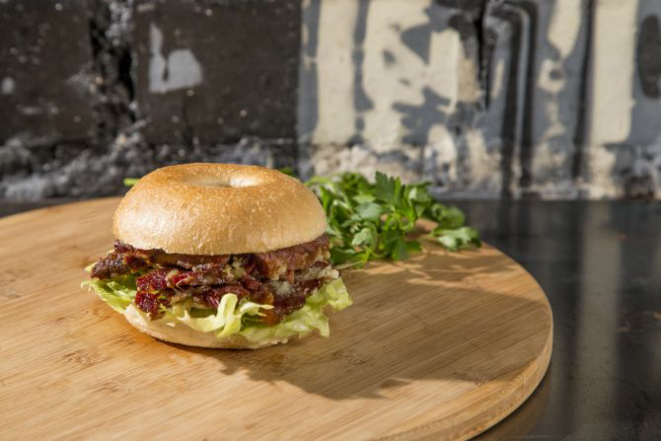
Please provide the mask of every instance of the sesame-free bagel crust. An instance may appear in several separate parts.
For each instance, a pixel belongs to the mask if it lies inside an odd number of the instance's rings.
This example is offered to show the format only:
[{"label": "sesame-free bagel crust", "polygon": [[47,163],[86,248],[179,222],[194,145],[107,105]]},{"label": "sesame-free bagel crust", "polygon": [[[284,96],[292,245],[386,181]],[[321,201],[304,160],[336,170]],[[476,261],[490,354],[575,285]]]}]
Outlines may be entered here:
[{"label": "sesame-free bagel crust", "polygon": [[256,166],[195,163],[161,168],[140,179],[123,198],[114,215],[114,233],[117,239],[138,249],[161,249],[168,253],[211,255],[267,252],[311,241],[322,234],[326,227],[325,214],[316,196],[299,181],[278,171]]}]

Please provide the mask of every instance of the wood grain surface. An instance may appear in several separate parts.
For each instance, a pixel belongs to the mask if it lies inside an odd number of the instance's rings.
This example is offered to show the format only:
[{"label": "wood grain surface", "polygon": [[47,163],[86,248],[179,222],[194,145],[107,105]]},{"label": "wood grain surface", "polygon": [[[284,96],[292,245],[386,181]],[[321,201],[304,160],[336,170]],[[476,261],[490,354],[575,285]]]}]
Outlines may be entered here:
[{"label": "wood grain surface", "polygon": [[331,338],[313,337],[286,345],[251,351],[194,349],[160,342],[138,332],[94,294],[78,287],[87,274],[82,269],[112,248],[111,217],[118,200],[110,198],[43,209],[0,220],[0,328],[0,440],[37,439],[147,439],[151,440],[290,439],[467,439],[485,430],[516,409],[538,385],[548,366],[552,345],[552,315],[547,299],[535,280],[513,261],[492,247],[452,254],[433,244],[425,244],[425,251],[404,262],[374,264],[363,270],[345,271],[343,277],[356,304],[331,317]]}]

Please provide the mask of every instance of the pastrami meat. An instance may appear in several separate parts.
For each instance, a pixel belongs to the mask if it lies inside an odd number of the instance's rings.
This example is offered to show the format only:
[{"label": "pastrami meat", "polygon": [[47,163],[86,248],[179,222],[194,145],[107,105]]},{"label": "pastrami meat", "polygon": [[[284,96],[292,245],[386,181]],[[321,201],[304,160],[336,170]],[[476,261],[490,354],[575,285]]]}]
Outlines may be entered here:
[{"label": "pastrami meat", "polygon": [[275,325],[292,312],[303,307],[307,297],[327,281],[322,277],[314,277],[321,272],[309,270],[315,268],[321,270],[330,266],[328,237],[324,234],[314,240],[303,244],[264,253],[207,256],[203,255],[171,254],[159,249],[147,250],[138,249],[119,241],[115,243],[114,250],[93,267],[92,277],[104,280],[128,274],[136,274],[137,293],[134,301],[137,307],[154,319],[160,318],[164,308],[185,299],[192,299],[196,305],[209,308],[217,308],[223,296],[228,293],[236,294],[239,298],[248,298],[256,303],[274,305],[273,309],[267,311],[263,321],[269,325]]}]

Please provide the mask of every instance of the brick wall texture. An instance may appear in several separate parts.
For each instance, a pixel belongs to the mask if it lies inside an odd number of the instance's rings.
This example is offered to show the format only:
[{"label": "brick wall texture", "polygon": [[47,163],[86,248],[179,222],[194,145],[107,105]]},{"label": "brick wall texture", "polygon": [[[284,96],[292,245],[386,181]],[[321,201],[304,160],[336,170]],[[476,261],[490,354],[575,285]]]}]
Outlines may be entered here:
[{"label": "brick wall texture", "polygon": [[33,200],[49,197],[92,197],[122,193],[122,177],[138,177],[159,166],[194,161],[233,162],[295,168],[302,177],[348,170],[394,172],[409,181],[430,180],[438,193],[449,198],[660,198],[661,190],[661,2],[652,0],[99,0],[1,0],[0,13],[0,199]]}]

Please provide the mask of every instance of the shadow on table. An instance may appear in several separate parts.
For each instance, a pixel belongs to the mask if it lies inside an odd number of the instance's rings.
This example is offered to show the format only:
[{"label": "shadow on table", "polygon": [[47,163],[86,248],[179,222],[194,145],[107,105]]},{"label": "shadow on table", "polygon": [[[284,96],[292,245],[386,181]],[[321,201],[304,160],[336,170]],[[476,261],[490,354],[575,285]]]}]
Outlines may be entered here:
[{"label": "shadow on table", "polygon": [[355,305],[331,317],[331,338],[314,337],[256,351],[232,351],[173,346],[217,360],[222,374],[244,373],[253,381],[273,383],[286,382],[309,393],[337,400],[356,398],[381,398],[390,396],[410,383],[422,380],[454,380],[480,384],[491,382],[504,383],[516,377],[532,363],[546,343],[545,333],[528,341],[518,350],[514,346],[549,320],[548,314],[542,300],[534,301],[510,293],[512,288],[532,289],[530,283],[524,288],[516,280],[527,276],[513,261],[488,247],[482,251],[449,254],[439,249],[418,254],[406,262],[373,265],[365,270],[346,272],[343,277],[354,294]]}]

